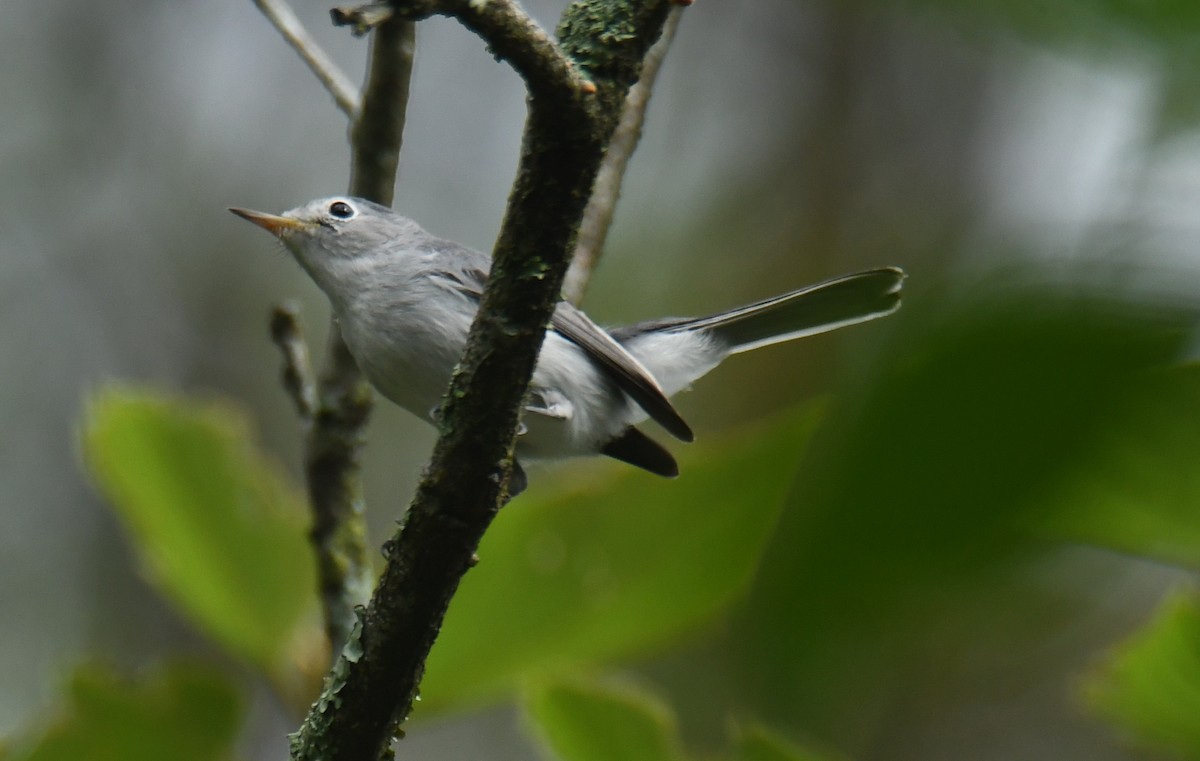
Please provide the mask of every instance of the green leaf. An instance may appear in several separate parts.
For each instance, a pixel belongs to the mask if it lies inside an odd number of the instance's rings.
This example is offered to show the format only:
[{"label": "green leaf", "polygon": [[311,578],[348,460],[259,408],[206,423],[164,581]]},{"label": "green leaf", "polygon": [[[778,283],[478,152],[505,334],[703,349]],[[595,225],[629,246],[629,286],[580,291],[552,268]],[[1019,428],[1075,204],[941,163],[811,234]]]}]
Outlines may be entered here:
[{"label": "green leaf", "polygon": [[779,511],[800,454],[817,418],[815,407],[764,428],[689,452],[680,479],[669,481],[636,472],[592,486],[574,486],[549,497],[523,498],[503,510],[481,544],[479,566],[466,576],[430,657],[422,691],[428,707],[482,699],[514,687],[523,675],[553,673],[564,665],[616,659],[648,650],[715,616],[747,587]]},{"label": "green leaf", "polygon": [[666,705],[645,691],[627,683],[585,681],[578,679],[537,682],[525,697],[525,709],[546,746],[562,761],[678,761],[683,758],[674,717]]},{"label": "green leaf", "polygon": [[790,741],[760,724],[755,723],[739,727],[737,737],[737,753],[735,757],[739,761],[832,761],[835,757],[817,754],[799,747]]},{"label": "green leaf", "polygon": [[123,680],[106,668],[94,665],[79,668],[69,682],[66,705],[39,739],[9,748],[5,761],[160,761],[216,761],[228,759],[242,718],[242,700],[231,681],[213,668],[191,663],[171,663],[137,683]]},{"label": "green leaf", "polygon": [[1200,424],[1200,365],[1190,365],[1150,374],[1133,382],[1134,403],[1124,410],[1109,410],[1110,424],[1105,432],[1087,445],[1087,454],[1065,480],[1046,500],[1044,526],[1051,535],[1098,545],[1200,570],[1200,467]]},{"label": "green leaf", "polygon": [[282,671],[315,599],[314,565],[304,536],[302,500],[274,465],[253,447],[246,418],[226,404],[173,398],[147,391],[108,389],[96,395],[89,404],[84,434],[87,465],[127,531],[148,578],[198,626],[234,654],[275,674]]},{"label": "green leaf", "polygon": [[1085,688],[1085,695],[1096,710],[1127,729],[1138,739],[1148,745],[1169,752],[1179,759],[1200,760],[1200,651],[1200,599],[1194,594],[1176,594],[1164,604],[1151,623],[1119,648],[1110,662],[1091,678]]},{"label": "green leaf", "polygon": [[[1173,362],[1188,340],[1191,315],[1044,288],[1021,290],[989,281],[986,293],[965,294],[956,300],[909,299],[881,370],[860,395],[842,395],[814,441],[759,573],[732,639],[755,716],[853,752],[872,743],[863,731],[913,695],[945,689],[937,680],[943,664],[976,660],[987,648],[1026,647],[1051,631],[1063,605],[1041,609],[1032,586],[1019,575],[1050,546],[1043,531],[1047,501],[1094,459],[1097,443],[1116,435],[1147,404],[1147,379]],[[1162,452],[1154,450],[1169,463],[1184,455]]]}]

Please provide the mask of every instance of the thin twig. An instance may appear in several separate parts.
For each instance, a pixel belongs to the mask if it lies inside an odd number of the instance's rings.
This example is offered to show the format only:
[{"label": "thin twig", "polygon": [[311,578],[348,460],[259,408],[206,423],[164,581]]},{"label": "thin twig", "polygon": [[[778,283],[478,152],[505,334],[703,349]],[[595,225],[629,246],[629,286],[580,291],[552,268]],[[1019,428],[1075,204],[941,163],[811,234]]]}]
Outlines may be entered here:
[{"label": "thin twig", "polygon": [[[356,621],[355,609],[368,603],[375,575],[368,556],[361,479],[360,453],[372,402],[370,388],[344,342],[336,321],[330,324],[326,363],[320,380],[318,414],[306,442],[308,486],[314,513],[313,540],[316,547],[324,614],[334,658],[338,656]],[[414,33],[412,23],[392,18],[375,29],[361,112],[351,129],[352,159],[350,193],[390,206],[393,195],[412,66]]]},{"label": "thin twig", "polygon": [[[285,355],[285,384],[305,423],[305,476],[314,518],[311,533],[317,559],[320,594],[332,656],[336,658],[356,621],[355,609],[368,601],[375,576],[367,552],[360,455],[372,403],[371,391],[343,341],[336,323],[331,325],[326,361],[319,382],[313,382],[307,350],[294,312],[278,309],[272,319],[272,334]],[[256,4],[301,55],[352,121],[351,140],[353,152],[351,194],[390,205],[393,192],[413,57],[413,24],[397,19],[380,23],[372,42],[371,59],[361,106],[358,93],[312,40],[283,0],[255,0]]]},{"label": "thin twig", "polygon": [[331,95],[340,109],[353,120],[357,115],[360,105],[358,90],[351,81],[319,46],[303,26],[296,15],[284,0],[254,0],[255,4],[305,62],[313,73]]},{"label": "thin twig", "polygon": [[592,274],[602,254],[609,229],[612,223],[628,163],[640,140],[649,101],[659,71],[672,42],[682,14],[682,7],[675,7],[670,12],[661,36],[645,57],[640,77],[626,97],[620,121],[608,146],[578,232],[576,246],[563,288],[564,298],[575,304],[581,303]]},{"label": "thin twig", "polygon": [[299,321],[297,308],[290,304],[279,304],[273,308],[270,323],[271,337],[283,355],[284,365],[282,377],[285,388],[292,398],[299,415],[306,425],[311,424],[317,405],[317,386],[310,362],[308,349]]},{"label": "thin twig", "polygon": [[292,738],[291,755],[296,761],[376,759],[385,754],[412,707],[426,659],[460,579],[470,566],[481,538],[505,498],[518,415],[550,317],[558,301],[576,231],[607,144],[615,130],[628,89],[636,81],[645,53],[658,37],[667,16],[668,0],[583,0],[568,6],[558,32],[562,47],[539,40],[516,5],[506,0],[394,0],[398,17],[419,18],[419,12],[451,14],[480,34],[492,50],[516,67],[529,86],[529,112],[519,169],[494,253],[491,276],[441,413],[441,436],[401,529],[384,545],[385,569],[372,599],[302,727]]}]

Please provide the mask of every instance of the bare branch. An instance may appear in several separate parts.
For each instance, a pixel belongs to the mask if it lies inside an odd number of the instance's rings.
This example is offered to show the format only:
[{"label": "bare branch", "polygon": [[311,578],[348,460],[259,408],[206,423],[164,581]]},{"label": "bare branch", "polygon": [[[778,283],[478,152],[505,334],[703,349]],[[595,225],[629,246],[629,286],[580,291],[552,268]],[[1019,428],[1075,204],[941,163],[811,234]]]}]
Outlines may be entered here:
[{"label": "bare branch", "polygon": [[352,120],[357,116],[360,103],[357,89],[307,32],[295,14],[284,0],[254,0],[256,5],[306,63],[314,74],[332,96],[340,109]]},{"label": "bare branch", "polygon": [[372,599],[301,729],[293,737],[292,758],[305,761],[379,758],[385,754],[412,706],[426,659],[460,579],[470,566],[480,539],[505,498],[518,415],[551,314],[558,301],[576,231],[607,145],[617,124],[626,94],[640,73],[642,58],[658,37],[667,16],[668,0],[584,0],[569,6],[559,27],[560,46],[554,43],[510,0],[393,0],[398,17],[417,19],[435,13],[452,15],[484,37],[491,50],[517,68],[528,83],[530,108],[518,173],[494,253],[491,275],[461,363],[451,382],[441,416],[441,435],[401,530],[383,547],[387,564]]},{"label": "bare branch", "polygon": [[[361,481],[360,452],[372,403],[371,390],[344,342],[335,321],[330,326],[326,365],[320,382],[317,414],[305,442],[307,483],[314,514],[312,537],[317,550],[319,577],[326,625],[335,658],[356,622],[355,609],[367,602],[375,578],[366,550],[366,530]],[[392,18],[375,29],[362,108],[351,130],[352,162],[351,194],[385,204],[391,204],[406,110],[412,62],[414,33],[412,23]]]},{"label": "bare branch", "polygon": [[391,5],[399,16],[415,21],[435,15],[443,15],[455,18],[486,41],[489,49],[496,57],[509,63],[526,81],[531,93],[559,102],[573,101],[579,94],[595,93],[595,85],[582,75],[572,59],[565,54],[551,36],[513,0],[392,0]]},{"label": "bare branch", "polygon": [[270,326],[272,338],[283,354],[284,366],[282,377],[285,388],[292,398],[299,415],[306,425],[311,424],[317,405],[317,393],[316,382],[310,363],[308,350],[299,321],[297,308],[290,304],[275,305],[271,315]]},{"label": "bare branch", "polygon": [[353,35],[361,37],[372,29],[390,18],[394,12],[390,4],[383,2],[374,2],[363,5],[353,6],[338,6],[331,9],[330,14],[334,26],[350,26]]},{"label": "bare branch", "polygon": [[[311,535],[315,550],[325,627],[334,656],[338,655],[356,620],[355,609],[368,601],[374,577],[368,556],[361,482],[360,453],[372,404],[370,389],[344,343],[336,323],[331,325],[326,363],[318,384],[313,379],[306,348],[294,310],[278,307],[272,317],[272,334],[285,356],[284,382],[305,424],[305,476],[314,519]],[[382,203],[391,203],[404,121],[413,52],[413,24],[399,20],[381,23],[373,40],[370,65],[361,109],[355,92],[331,66],[309,38],[286,5],[273,0],[255,1],[305,58],[353,120],[351,135],[353,155],[351,193]]]},{"label": "bare branch", "polygon": [[619,123],[608,146],[579,229],[575,251],[563,287],[564,298],[575,304],[581,303],[592,274],[602,254],[620,194],[627,165],[640,140],[649,101],[659,71],[672,42],[682,15],[682,8],[676,7],[671,10],[661,36],[645,57],[640,78],[628,92]]},{"label": "bare branch", "polygon": [[319,588],[326,633],[335,656],[355,623],[354,609],[369,600],[372,576],[366,549],[366,532],[359,480],[359,452],[371,404],[370,389],[344,369],[345,358],[336,353],[336,344],[320,384],[315,379],[295,308],[281,305],[274,308],[271,319],[271,336],[284,355],[283,381],[304,425],[305,474],[313,516],[311,534],[317,563]]},{"label": "bare branch", "polygon": [[392,202],[405,121],[415,44],[414,23],[398,18],[391,18],[376,27],[372,40],[371,56],[363,97],[363,106],[360,116],[352,126],[351,139],[353,149],[350,194],[390,206]]}]

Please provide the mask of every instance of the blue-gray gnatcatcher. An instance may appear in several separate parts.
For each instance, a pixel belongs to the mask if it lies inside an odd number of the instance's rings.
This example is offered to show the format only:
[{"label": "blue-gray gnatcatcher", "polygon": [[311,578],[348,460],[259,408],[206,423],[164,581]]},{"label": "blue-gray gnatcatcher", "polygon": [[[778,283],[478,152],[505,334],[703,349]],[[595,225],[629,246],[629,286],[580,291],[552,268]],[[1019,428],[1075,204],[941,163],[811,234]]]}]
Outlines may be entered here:
[{"label": "blue-gray gnatcatcher", "polygon": [[[555,310],[529,389],[516,448],[518,458],[541,459],[603,454],[665,477],[679,474],[673,455],[633,426],[649,417],[679,439],[691,442],[694,433],[668,400],[732,354],[885,316],[899,308],[903,270],[884,267],[844,276],[711,316],[692,319],[670,317],[606,331],[564,300]],[[229,210],[276,235],[328,297],[347,346],[374,387],[387,398],[420,417],[433,419],[461,354],[489,272],[490,259],[482,253],[432,235],[386,207],[357,198],[337,197],[312,201],[280,216],[235,208]],[[525,473],[515,464],[510,492],[524,489]]]}]

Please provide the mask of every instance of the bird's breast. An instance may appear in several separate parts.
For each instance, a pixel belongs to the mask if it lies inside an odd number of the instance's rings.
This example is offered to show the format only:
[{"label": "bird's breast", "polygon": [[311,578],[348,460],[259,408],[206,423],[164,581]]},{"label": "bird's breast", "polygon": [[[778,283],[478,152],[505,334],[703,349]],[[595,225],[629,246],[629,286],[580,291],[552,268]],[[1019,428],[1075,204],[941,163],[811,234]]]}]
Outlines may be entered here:
[{"label": "bird's breast", "polygon": [[389,298],[362,299],[352,304],[339,315],[339,322],[348,347],[365,374],[378,391],[393,402],[424,419],[437,407],[447,387],[450,376],[463,350],[474,310],[458,299],[424,298],[419,294],[392,293]]}]

